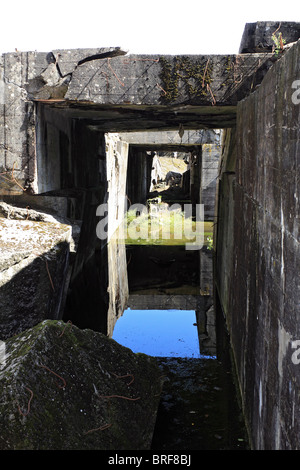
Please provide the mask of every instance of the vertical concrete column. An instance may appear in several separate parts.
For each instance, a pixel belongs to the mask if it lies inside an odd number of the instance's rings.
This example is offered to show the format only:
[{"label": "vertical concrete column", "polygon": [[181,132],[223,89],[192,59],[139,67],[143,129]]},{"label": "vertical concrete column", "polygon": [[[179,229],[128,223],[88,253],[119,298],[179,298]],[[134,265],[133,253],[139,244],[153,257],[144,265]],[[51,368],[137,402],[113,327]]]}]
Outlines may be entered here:
[{"label": "vertical concrete column", "polygon": [[109,299],[108,322],[108,335],[112,336],[114,326],[117,320],[123,313],[129,295],[128,290],[127,265],[126,256],[126,248],[124,238],[122,234],[124,215],[126,208],[126,186],[127,174],[128,152],[128,143],[120,140],[118,134],[106,134],[107,182],[108,180],[108,241],[108,285]]},{"label": "vertical concrete column", "polygon": [[218,175],[218,171],[219,161],[221,150],[220,144],[218,142],[213,144],[202,144],[202,165],[201,174],[200,197],[200,203],[204,204],[204,208],[205,220],[214,220],[214,213],[216,190],[216,183]]}]

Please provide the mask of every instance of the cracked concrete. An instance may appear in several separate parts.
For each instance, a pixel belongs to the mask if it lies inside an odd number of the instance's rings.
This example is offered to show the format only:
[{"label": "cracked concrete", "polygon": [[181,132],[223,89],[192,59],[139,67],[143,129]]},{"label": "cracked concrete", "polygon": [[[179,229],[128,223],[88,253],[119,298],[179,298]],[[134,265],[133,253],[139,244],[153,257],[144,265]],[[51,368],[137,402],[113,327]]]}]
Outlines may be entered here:
[{"label": "cracked concrete", "polygon": [[85,63],[90,61],[126,55],[127,52],[118,47],[108,47],[106,48],[93,49],[63,50],[56,50],[52,51],[55,61],[60,72],[62,78],[66,77],[67,75],[72,74],[77,67]]},{"label": "cracked concrete", "polygon": [[2,109],[0,116],[0,181],[2,194],[36,193],[38,189],[38,167],[36,147],[39,115],[51,114],[54,122],[63,119],[71,126],[71,122],[81,121],[101,132],[114,132],[140,130],[175,130],[180,125],[194,129],[214,129],[235,126],[236,104],[260,81],[274,60],[273,54],[244,54],[237,56],[166,56],[130,55],[119,47],[105,47],[96,49],[55,50],[48,52],[18,52],[2,54],[0,64],[2,79],[0,83],[0,102]]}]

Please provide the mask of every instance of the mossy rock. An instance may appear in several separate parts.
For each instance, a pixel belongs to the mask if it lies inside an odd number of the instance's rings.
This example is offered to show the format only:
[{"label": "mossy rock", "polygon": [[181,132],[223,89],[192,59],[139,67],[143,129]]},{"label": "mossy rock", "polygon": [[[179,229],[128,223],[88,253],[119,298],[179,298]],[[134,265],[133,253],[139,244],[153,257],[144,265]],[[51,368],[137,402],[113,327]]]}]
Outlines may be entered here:
[{"label": "mossy rock", "polygon": [[46,320],[34,327],[6,341],[4,358],[0,372],[0,415],[1,427],[0,450],[141,450],[150,449],[162,385],[160,377],[161,373],[154,358],[141,354],[136,354],[104,335],[90,330],[81,330],[69,323]]}]

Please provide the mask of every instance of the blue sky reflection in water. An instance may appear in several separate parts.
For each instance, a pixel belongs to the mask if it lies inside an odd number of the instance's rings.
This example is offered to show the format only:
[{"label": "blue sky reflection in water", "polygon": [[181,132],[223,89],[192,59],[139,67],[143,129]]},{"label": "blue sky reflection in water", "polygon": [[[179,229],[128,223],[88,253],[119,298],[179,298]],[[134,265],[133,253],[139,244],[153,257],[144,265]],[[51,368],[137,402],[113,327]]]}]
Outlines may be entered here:
[{"label": "blue sky reflection in water", "polygon": [[171,310],[131,310],[129,308],[117,322],[114,329],[113,339],[122,345],[129,348],[135,353],[144,353],[152,356],[169,357],[180,357],[199,358],[200,357],[197,329],[195,325],[196,321],[195,311]]}]

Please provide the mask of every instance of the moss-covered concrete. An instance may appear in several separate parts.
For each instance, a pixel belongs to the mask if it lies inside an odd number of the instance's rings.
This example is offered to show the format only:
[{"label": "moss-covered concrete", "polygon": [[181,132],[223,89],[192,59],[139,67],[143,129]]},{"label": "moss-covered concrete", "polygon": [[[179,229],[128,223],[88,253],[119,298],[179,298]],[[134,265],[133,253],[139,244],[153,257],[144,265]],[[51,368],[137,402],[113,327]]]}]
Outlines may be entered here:
[{"label": "moss-covered concrete", "polygon": [[154,358],[141,354],[136,354],[100,333],[89,330],[80,330],[70,323],[48,320],[6,341],[6,356],[0,372],[0,450],[141,450],[150,448],[162,384],[161,373]]}]

